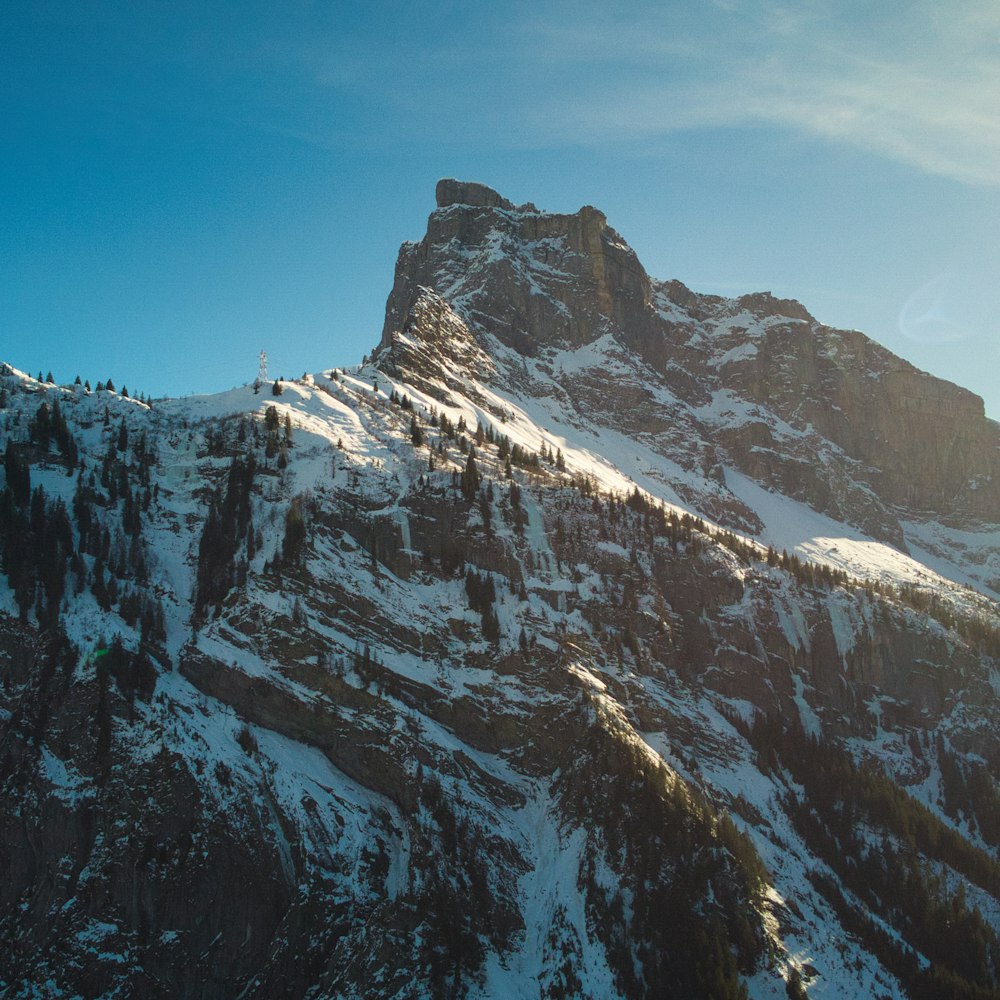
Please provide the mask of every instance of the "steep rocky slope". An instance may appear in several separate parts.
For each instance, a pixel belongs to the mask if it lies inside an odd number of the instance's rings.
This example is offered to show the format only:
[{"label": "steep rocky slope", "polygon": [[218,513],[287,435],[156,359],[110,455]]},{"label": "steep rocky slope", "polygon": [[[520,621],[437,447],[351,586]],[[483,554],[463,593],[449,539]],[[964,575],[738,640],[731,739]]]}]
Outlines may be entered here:
[{"label": "steep rocky slope", "polygon": [[[401,248],[381,342],[388,349],[429,290],[444,298],[485,344],[493,339],[525,356],[524,372],[554,382],[569,395],[564,401],[590,419],[655,443],[687,469],[705,457],[734,467],[764,484],[902,547],[905,534],[899,520],[931,517],[965,528],[996,522],[1000,508],[1000,426],[985,418],[981,399],[966,390],[923,373],[858,332],[831,329],[817,322],[800,304],[761,293],[730,299],[696,294],[679,283],[650,280],[632,250],[596,210],[587,206],[574,215],[543,214],[532,205],[515,206],[483,186],[446,180],[438,184],[437,204],[423,241]],[[623,366],[632,377],[623,385]]]},{"label": "steep rocky slope", "polygon": [[0,987],[9,996],[328,997],[995,996],[1000,972],[1000,826],[998,688],[996,429],[970,394],[915,371],[859,334],[822,328],[801,306],[760,294],[727,301],[652,280],[598,211],[548,215],[479,186],[442,181],[425,240],[403,246],[381,343],[365,366],[151,407],[109,391],[47,385],[7,368],[0,378],[2,584],[0,588]]}]

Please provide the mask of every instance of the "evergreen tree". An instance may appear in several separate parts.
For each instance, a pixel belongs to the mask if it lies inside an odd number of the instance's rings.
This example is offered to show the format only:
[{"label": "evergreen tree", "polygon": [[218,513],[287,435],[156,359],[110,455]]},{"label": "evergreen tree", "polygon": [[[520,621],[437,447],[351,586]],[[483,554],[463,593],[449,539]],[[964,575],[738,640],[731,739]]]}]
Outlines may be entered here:
[{"label": "evergreen tree", "polygon": [[[110,770],[110,755],[112,740],[112,730],[109,697],[110,677],[106,661],[107,657],[103,656],[96,661],[96,674],[98,693],[96,712],[96,727],[95,754],[97,765],[97,773],[96,778],[99,786],[106,783]],[[103,640],[99,640],[99,647],[104,648]]]},{"label": "evergreen tree", "polygon": [[475,459],[474,452],[470,452],[464,469],[461,476],[460,487],[463,496],[469,504],[474,500],[478,492],[481,477],[476,464]]},{"label": "evergreen tree", "polygon": [[48,452],[50,444],[52,428],[51,413],[48,403],[42,402],[35,414],[29,426],[29,436],[32,442],[38,446],[43,452]]},{"label": "evergreen tree", "polygon": [[491,643],[495,644],[499,641],[500,633],[499,621],[495,610],[491,606],[483,612],[481,620],[484,638]]},{"label": "evergreen tree", "polygon": [[790,971],[786,984],[786,993],[789,1000],[807,1000],[808,995],[803,984],[801,974],[798,969],[793,967]]},{"label": "evergreen tree", "polygon": [[195,607],[196,613],[202,614],[209,605],[219,604],[237,581],[236,555],[242,541],[252,530],[251,492],[257,464],[251,454],[246,460],[234,459],[229,471],[224,492],[220,490],[211,503],[199,547]]},{"label": "evergreen tree", "polygon": [[8,438],[5,451],[4,464],[7,487],[11,493],[15,504],[20,507],[25,507],[28,503],[31,494],[30,475],[30,466],[20,449]]},{"label": "evergreen tree", "polygon": [[306,527],[300,503],[297,497],[292,502],[286,515],[285,524],[285,532],[282,550],[282,562],[287,565],[297,565],[301,560],[306,538]]},{"label": "evergreen tree", "polygon": [[492,523],[492,510],[488,490],[484,489],[479,492],[479,506],[481,518],[483,522],[484,531],[487,536],[492,536],[493,532]]}]

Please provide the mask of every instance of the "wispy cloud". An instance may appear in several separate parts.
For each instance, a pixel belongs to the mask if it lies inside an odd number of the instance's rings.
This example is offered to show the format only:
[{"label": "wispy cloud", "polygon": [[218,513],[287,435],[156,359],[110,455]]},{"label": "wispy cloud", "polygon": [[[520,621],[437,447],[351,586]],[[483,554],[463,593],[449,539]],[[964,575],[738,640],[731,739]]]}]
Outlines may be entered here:
[{"label": "wispy cloud", "polygon": [[994,0],[919,0],[903,5],[873,5],[854,0],[684,0],[613,5],[601,0],[527,0],[496,9],[449,7],[447,13],[418,10],[383,18],[376,11],[349,25],[332,25],[287,40],[312,91],[290,90],[291,114],[322,140],[329,127],[324,107],[363,107],[373,131],[387,129],[397,135],[490,146],[594,145],[707,127],[774,126],[863,149],[925,171],[977,185],[1000,185],[1000,5]]},{"label": "wispy cloud", "polygon": [[561,71],[534,109],[524,108],[534,127],[570,142],[647,136],[700,126],[777,125],[860,147],[931,172],[975,184],[1000,184],[1000,7],[991,0],[955,0],[946,6],[922,3],[892,7],[891,17],[858,5],[819,0],[794,5],[716,0],[711,6],[635,9],[626,18],[608,13],[608,6],[553,10],[531,19],[526,26],[525,55],[547,60]]},{"label": "wispy cloud", "polygon": [[910,340],[930,344],[941,344],[965,339],[970,335],[968,329],[957,316],[951,302],[955,297],[951,274],[941,274],[916,290],[901,307],[898,323],[900,332]]}]

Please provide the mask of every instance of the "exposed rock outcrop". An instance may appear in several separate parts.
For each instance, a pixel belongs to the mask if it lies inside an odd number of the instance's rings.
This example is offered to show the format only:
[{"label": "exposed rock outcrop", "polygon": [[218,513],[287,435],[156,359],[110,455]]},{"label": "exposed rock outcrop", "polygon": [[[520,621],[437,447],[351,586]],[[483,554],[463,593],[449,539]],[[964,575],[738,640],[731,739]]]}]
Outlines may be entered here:
[{"label": "exposed rock outcrop", "polygon": [[[424,239],[401,247],[382,336],[387,362],[405,373],[409,359],[392,346],[394,336],[411,328],[426,288],[445,300],[489,352],[489,336],[527,358],[544,360],[545,351],[590,349],[609,334],[619,349],[633,356],[648,384],[661,391],[660,416],[650,410],[641,419],[652,436],[664,421],[684,433],[691,453],[712,445],[722,447],[721,459],[770,487],[798,496],[812,506],[904,548],[898,516],[919,517],[930,511],[957,524],[1000,521],[1000,426],[985,418],[982,401],[970,392],[920,371],[856,331],[835,330],[818,323],[800,303],[757,292],[732,300],[693,292],[678,282],[652,282],[635,254],[599,211],[588,206],[573,214],[542,213],[533,206],[517,206],[483,185],[443,179]],[[574,375],[552,375],[581,410],[599,411],[610,426],[635,434],[637,412],[628,394],[617,391],[621,370],[609,376],[602,356],[574,366]],[[721,419],[709,403],[721,393],[737,404],[732,417]],[[494,369],[483,373],[501,386],[521,373]],[[441,355],[447,361],[453,340],[442,336]],[[684,466],[683,445],[666,448]],[[753,419],[735,411],[754,408]]]}]

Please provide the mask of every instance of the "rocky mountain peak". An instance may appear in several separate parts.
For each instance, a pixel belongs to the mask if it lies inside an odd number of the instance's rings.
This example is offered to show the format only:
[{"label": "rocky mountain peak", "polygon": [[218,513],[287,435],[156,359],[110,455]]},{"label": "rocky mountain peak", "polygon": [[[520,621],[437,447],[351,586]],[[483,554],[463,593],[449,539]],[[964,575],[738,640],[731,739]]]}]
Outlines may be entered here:
[{"label": "rocky mountain peak", "polygon": [[403,329],[420,287],[430,288],[450,302],[473,327],[528,356],[535,356],[541,347],[552,344],[584,345],[609,332],[646,330],[652,317],[651,283],[638,258],[599,210],[587,205],[571,215],[540,211],[531,204],[516,206],[485,185],[444,178],[437,186],[437,210],[430,215],[426,236],[418,243],[403,244],[398,258],[394,286],[388,301],[382,344],[388,346],[394,332]]},{"label": "rocky mountain peak", "polygon": [[776,297],[769,291],[742,295],[737,301],[739,307],[760,317],[782,317],[801,320],[807,322],[816,322],[815,318],[809,312],[801,303],[793,299],[784,299]]},{"label": "rocky mountain peak", "polygon": [[470,329],[445,299],[429,288],[420,287],[401,329],[392,333],[390,342],[380,348],[377,357],[381,369],[391,375],[403,378],[439,400],[448,399],[452,390],[462,388],[472,375],[487,378],[495,373],[496,365],[477,343]]},{"label": "rocky mountain peak", "polygon": [[503,197],[496,191],[481,183],[460,181],[452,178],[442,178],[436,185],[436,202],[438,208],[445,208],[455,205],[463,205],[473,207],[498,208],[510,211],[514,209],[513,203]]},{"label": "rocky mountain peak", "polygon": [[[801,303],[760,291],[733,298],[700,294],[675,281],[652,281],[634,252],[598,209],[586,205],[573,213],[555,213],[515,204],[483,184],[444,178],[437,185],[437,203],[422,241],[401,247],[381,341],[381,360],[403,376],[433,384],[435,365],[441,370],[439,392],[451,391],[462,377],[494,379],[535,392],[553,393],[545,379],[554,379],[567,405],[629,435],[650,435],[685,468],[716,469],[699,491],[699,505],[710,501],[725,465],[902,547],[899,508],[992,522],[1000,505],[1000,427],[984,418],[981,400],[964,390],[920,372],[857,331],[832,330],[817,321]],[[562,375],[548,364],[553,351],[575,354]],[[524,381],[528,359],[546,365],[533,370],[543,383]],[[492,364],[501,347],[517,352],[511,364]],[[724,510],[741,511],[742,506],[723,494]],[[734,527],[753,523],[734,513]]]}]

